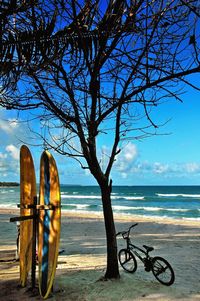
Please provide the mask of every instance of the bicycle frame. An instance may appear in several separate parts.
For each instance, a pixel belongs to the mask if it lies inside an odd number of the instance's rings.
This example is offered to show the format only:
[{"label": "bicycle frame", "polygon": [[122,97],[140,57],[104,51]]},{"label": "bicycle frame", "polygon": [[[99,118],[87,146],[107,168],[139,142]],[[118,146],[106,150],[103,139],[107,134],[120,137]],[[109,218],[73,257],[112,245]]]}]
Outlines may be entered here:
[{"label": "bicycle frame", "polygon": [[[150,257],[147,251],[146,251],[131,243],[131,242],[130,238],[126,238],[127,242],[127,249],[132,251],[140,260],[144,263],[145,260],[150,258]],[[144,254],[145,256],[145,258],[142,257],[137,251],[137,250]]]}]

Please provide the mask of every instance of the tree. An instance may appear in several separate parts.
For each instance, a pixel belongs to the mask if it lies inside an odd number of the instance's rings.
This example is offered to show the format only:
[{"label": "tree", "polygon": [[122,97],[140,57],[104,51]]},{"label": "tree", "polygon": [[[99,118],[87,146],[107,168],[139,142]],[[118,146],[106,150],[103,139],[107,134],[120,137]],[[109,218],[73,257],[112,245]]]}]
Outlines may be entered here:
[{"label": "tree", "polygon": [[[111,199],[112,183],[110,176],[113,165],[120,152],[120,141],[136,137],[133,130],[141,131],[141,138],[147,134],[147,128],[151,127],[156,130],[157,126],[151,118],[151,110],[161,103],[163,99],[170,97],[180,100],[180,84],[187,84],[199,90],[200,89],[188,80],[188,75],[200,72],[199,43],[199,37],[197,31],[199,24],[199,1],[177,0],[170,1],[162,0],[127,0],[77,1],[53,0],[45,1],[39,0],[30,2],[27,6],[19,9],[24,2],[17,1],[15,10],[11,10],[8,5],[1,12],[1,46],[0,53],[1,79],[1,105],[7,108],[21,110],[34,109],[41,121],[45,121],[48,131],[44,137],[46,145],[61,154],[72,157],[80,163],[82,167],[89,169],[99,185],[101,191],[107,243],[107,269],[104,278],[117,278],[119,274],[117,259],[117,248]],[[109,130],[113,135],[112,147],[107,157],[106,167],[102,168],[97,138],[101,136],[105,137]],[[148,123],[147,127],[136,125],[141,116],[145,116]]]}]

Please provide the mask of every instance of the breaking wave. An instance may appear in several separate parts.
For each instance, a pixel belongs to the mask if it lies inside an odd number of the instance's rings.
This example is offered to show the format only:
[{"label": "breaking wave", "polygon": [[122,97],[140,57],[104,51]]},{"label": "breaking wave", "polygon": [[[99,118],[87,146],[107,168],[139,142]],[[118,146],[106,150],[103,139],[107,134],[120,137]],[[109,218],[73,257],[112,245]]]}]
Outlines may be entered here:
[{"label": "breaking wave", "polygon": [[162,197],[177,197],[192,198],[200,198],[200,194],[168,194],[156,193],[157,196]]}]

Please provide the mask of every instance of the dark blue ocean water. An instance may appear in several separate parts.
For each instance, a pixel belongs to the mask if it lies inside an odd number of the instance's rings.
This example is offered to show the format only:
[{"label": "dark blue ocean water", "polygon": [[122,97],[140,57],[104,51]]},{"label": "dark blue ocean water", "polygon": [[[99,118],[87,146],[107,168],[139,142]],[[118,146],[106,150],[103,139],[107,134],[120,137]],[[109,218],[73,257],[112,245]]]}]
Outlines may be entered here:
[{"label": "dark blue ocean water", "polygon": [[[200,220],[200,186],[114,186],[112,193],[112,203],[114,212],[127,215],[136,215],[141,216],[179,218]],[[99,188],[96,186],[75,186],[61,185],[61,190],[62,210],[77,212],[97,212],[102,211],[101,197]],[[19,187],[13,188],[0,188],[0,208],[16,207],[19,202]]]}]

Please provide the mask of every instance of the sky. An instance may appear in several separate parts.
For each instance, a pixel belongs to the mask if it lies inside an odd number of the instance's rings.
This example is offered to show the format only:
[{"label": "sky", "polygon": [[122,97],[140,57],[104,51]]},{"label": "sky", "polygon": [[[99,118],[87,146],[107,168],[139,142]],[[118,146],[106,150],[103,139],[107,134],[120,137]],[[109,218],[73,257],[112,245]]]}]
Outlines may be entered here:
[{"label": "sky", "polygon": [[[161,124],[168,120],[170,121],[158,130],[158,135],[139,141],[134,140],[125,142],[113,168],[111,176],[114,185],[200,185],[200,93],[186,86],[185,93],[182,97],[183,103],[178,102],[172,99],[156,109],[153,115],[155,121]],[[17,112],[9,110],[0,109],[0,181],[19,181],[20,170],[19,169],[19,151],[22,144],[26,144],[29,148],[33,156],[36,172],[37,182],[39,182],[39,173],[40,157],[43,150],[42,146],[32,146],[30,138],[31,134],[26,122],[22,122],[21,117],[17,118]],[[89,171],[83,170],[77,162],[72,159],[51,152],[56,160],[61,184],[96,185],[96,183]],[[109,149],[109,135],[106,139],[102,139],[99,143],[100,149],[104,150]],[[200,82],[200,77],[193,76],[193,81],[197,86]],[[39,124],[35,124],[35,127],[39,128]]]}]

